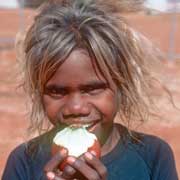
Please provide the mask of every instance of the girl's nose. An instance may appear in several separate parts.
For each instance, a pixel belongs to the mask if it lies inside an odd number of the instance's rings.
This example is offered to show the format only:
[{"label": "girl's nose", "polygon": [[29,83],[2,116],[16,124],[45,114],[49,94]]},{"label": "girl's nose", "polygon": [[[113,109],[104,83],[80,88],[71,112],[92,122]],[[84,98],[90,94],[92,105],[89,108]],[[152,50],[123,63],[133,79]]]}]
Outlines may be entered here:
[{"label": "girl's nose", "polygon": [[63,115],[66,116],[85,116],[89,115],[90,111],[90,107],[88,103],[87,102],[85,97],[83,97],[83,95],[79,93],[74,93],[68,96],[70,97],[67,97],[67,101],[66,101],[64,106],[63,109]]}]

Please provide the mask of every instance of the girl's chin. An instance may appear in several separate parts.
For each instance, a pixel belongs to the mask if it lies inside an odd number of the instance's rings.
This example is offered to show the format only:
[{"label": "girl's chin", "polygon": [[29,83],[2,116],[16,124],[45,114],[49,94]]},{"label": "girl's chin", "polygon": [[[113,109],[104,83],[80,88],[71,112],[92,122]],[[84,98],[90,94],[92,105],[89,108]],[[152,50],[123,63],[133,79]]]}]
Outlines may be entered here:
[{"label": "girl's chin", "polygon": [[101,124],[103,123],[98,123],[93,129],[94,130],[90,131],[91,133],[95,134],[99,141],[102,147],[104,145],[111,133],[112,133],[113,127],[109,125],[109,126]]}]

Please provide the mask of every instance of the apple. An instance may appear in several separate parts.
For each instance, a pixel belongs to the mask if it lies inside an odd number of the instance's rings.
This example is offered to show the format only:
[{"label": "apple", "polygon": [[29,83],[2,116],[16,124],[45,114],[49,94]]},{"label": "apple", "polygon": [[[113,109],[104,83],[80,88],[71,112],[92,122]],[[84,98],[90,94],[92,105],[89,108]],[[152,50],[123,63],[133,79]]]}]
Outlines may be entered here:
[{"label": "apple", "polygon": [[[66,148],[68,151],[68,155],[71,156],[78,157],[82,155],[83,153],[87,152],[91,152],[91,151],[95,152],[96,157],[98,157],[99,158],[101,153],[100,150],[100,144],[97,138],[93,133],[89,132],[86,128],[82,127],[66,127],[55,135],[52,146],[51,151],[52,155],[56,154],[61,148]],[[65,159],[61,164],[60,162],[59,169],[62,171],[67,163]]]}]

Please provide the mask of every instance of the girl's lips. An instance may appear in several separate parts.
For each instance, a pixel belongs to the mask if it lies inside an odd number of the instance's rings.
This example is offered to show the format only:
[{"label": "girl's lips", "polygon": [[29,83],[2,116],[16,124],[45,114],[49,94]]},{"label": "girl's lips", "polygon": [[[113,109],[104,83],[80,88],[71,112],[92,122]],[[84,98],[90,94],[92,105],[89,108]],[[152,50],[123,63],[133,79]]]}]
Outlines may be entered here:
[{"label": "girl's lips", "polygon": [[93,124],[86,128],[89,132],[93,132],[98,125],[100,121],[99,120],[93,123]]},{"label": "girl's lips", "polygon": [[82,123],[79,122],[77,123],[78,122],[70,124],[69,126],[74,128],[78,128],[82,127],[86,128],[89,132],[92,132],[96,126],[97,124],[100,120],[96,120],[86,123],[82,122],[84,123],[80,122]]}]

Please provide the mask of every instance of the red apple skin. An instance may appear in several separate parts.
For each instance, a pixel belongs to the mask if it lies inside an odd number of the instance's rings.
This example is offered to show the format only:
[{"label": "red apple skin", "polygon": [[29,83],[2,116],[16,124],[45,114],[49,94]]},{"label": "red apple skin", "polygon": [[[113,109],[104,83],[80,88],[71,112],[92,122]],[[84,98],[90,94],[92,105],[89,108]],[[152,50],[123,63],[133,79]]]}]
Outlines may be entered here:
[{"label": "red apple skin", "polygon": [[93,145],[90,147],[89,147],[87,151],[89,152],[93,152],[96,153],[92,155],[94,155],[98,158],[100,158],[101,154],[101,148],[100,144],[98,140],[95,140]]},{"label": "red apple skin", "polygon": [[[100,144],[98,140],[94,140],[94,142],[92,146],[88,148],[88,150],[86,151],[91,152],[93,151],[94,152],[93,155],[94,155],[98,158],[100,158],[101,154],[101,148]],[[55,144],[54,142],[52,145],[51,152],[51,154],[54,155],[62,149],[64,147]],[[60,163],[58,167],[60,170],[61,171],[63,171],[64,168],[67,164],[67,159],[66,159],[61,163]]]}]

